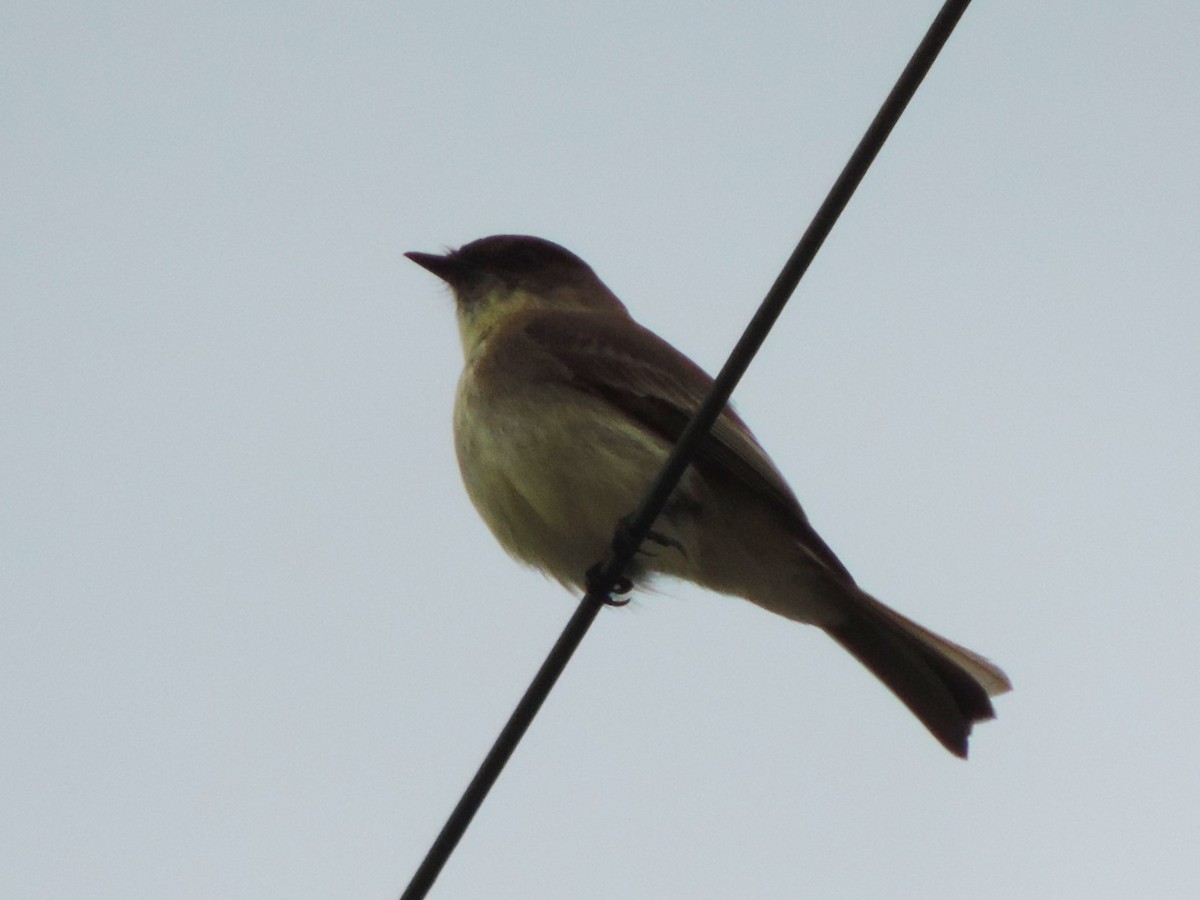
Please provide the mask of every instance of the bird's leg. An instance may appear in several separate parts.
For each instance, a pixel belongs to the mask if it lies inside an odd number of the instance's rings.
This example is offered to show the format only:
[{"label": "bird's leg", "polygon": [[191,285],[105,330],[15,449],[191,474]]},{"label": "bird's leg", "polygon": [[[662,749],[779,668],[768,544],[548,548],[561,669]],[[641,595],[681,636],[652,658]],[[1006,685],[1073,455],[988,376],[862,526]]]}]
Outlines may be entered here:
[{"label": "bird's leg", "polygon": [[[618,600],[613,598],[611,594],[626,594],[632,590],[633,584],[630,578],[623,576],[610,585],[601,582],[605,562],[600,562],[591,567],[586,574],[586,584],[589,594],[603,596],[605,604],[613,606],[623,606],[629,603],[629,598]],[[615,554],[621,556],[638,554],[655,555],[641,548],[641,544],[634,548],[629,526],[630,517],[626,516],[618,521],[612,542],[612,547]],[[687,556],[686,548],[677,540],[661,532],[649,531],[644,540],[665,547],[677,549],[683,556]]]},{"label": "bird's leg", "polygon": [[[612,544],[614,551],[619,554],[627,550],[633,542],[629,527],[631,516],[626,516],[618,521]],[[652,530],[647,533],[645,540],[664,547],[676,549],[686,558],[687,554],[685,547],[677,540],[663,533]],[[639,545],[634,552],[652,556],[653,554],[645,550]]]}]

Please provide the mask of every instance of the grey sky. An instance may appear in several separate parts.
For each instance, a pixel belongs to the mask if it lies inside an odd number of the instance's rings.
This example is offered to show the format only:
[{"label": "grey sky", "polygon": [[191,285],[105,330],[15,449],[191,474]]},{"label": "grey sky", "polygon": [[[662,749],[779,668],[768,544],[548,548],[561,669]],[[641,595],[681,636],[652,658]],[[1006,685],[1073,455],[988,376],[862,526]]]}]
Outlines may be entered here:
[{"label": "grey sky", "polygon": [[[453,463],[449,415],[460,356],[449,298],[403,256],[503,231],[539,233],[579,252],[647,325],[715,371],[937,9],[936,2],[750,3],[532,4],[6,4],[0,14],[0,309],[0,897],[392,898],[402,888],[575,604],[572,596],[506,559],[469,506]],[[945,753],[889,694],[823,636],[728,599],[677,587],[603,614],[441,878],[433,896],[507,898],[1196,897],[1200,799],[1196,549],[1200,544],[1200,174],[1200,6],[1185,3],[977,3],[967,15],[734,398],[823,534],[863,584],[881,599],[1003,664],[1016,683],[962,764]]]}]

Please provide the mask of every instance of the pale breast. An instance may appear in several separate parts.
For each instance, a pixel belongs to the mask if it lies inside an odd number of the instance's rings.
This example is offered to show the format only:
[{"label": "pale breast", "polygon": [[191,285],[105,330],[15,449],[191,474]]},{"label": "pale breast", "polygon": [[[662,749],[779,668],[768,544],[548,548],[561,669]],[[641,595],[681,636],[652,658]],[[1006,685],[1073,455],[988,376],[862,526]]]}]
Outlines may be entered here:
[{"label": "pale breast", "polygon": [[[579,585],[587,569],[607,555],[617,521],[632,512],[671,448],[604,401],[561,384],[531,382],[500,391],[493,377],[480,378],[476,366],[468,366],[460,380],[455,409],[455,436],[459,464],[469,496],[492,532],[509,553],[567,584]],[[691,493],[700,488],[693,476],[681,490]]]}]

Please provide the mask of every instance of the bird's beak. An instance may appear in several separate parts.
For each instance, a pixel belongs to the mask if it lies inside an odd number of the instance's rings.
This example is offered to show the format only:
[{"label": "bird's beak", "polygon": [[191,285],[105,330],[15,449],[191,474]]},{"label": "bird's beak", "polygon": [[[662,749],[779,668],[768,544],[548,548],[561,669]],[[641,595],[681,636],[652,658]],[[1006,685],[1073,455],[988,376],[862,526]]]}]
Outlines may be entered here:
[{"label": "bird's beak", "polygon": [[450,255],[433,254],[413,251],[405,253],[406,257],[437,276],[452,286],[462,281],[468,268],[464,263]]}]

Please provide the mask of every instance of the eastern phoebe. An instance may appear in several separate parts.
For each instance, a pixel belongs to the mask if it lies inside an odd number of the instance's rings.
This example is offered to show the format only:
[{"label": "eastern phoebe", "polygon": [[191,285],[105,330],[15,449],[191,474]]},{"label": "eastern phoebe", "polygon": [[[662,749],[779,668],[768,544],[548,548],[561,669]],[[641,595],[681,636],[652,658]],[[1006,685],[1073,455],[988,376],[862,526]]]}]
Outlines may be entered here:
[{"label": "eastern phoebe", "polygon": [[[467,493],[496,538],[511,555],[578,591],[590,569],[608,555],[617,522],[634,510],[689,418],[709,391],[712,379],[681,352],[634,321],[624,306],[585,263],[563,247],[536,237],[501,235],[480,239],[443,255],[414,252],[405,255],[452,287],[465,359],[453,414],[457,455]],[[820,627],[885,683],[950,752],[966,758],[972,723],[994,717],[989,697],[1010,690],[1009,678],[990,661],[919,626],[865,593],[812,527],[784,479],[739,417],[727,407],[714,425],[627,574],[635,581],[659,574],[681,578],[718,592],[738,596],[790,619]]]}]

